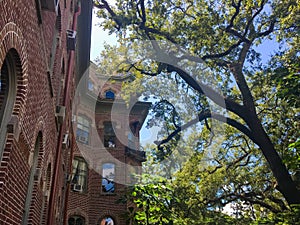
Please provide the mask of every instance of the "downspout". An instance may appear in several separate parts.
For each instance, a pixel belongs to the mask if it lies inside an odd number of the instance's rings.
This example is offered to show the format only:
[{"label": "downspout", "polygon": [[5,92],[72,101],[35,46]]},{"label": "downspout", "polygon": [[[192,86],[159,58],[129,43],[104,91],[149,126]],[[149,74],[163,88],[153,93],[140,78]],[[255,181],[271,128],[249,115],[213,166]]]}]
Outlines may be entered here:
[{"label": "downspout", "polygon": [[[65,197],[64,207],[63,224],[63,225],[67,225],[67,219],[68,213],[67,213],[69,197],[70,189],[70,181],[67,181]],[[75,146],[75,142],[76,140],[74,136],[75,135],[72,135],[71,146],[70,158],[69,159],[68,174],[69,176],[72,172],[72,163]]]},{"label": "downspout", "polygon": [[[61,164],[62,144],[64,133],[66,129],[66,121],[65,119],[59,127],[59,135],[57,145],[57,152],[55,160],[55,165],[53,173],[53,177],[52,181],[50,198],[49,203],[48,220],[47,224],[51,225],[55,224],[54,218],[55,216],[55,207],[57,190],[57,186],[59,179],[58,175],[59,173],[59,168]],[[75,51],[70,49],[68,64],[67,74],[62,105],[66,107],[66,113],[67,115],[69,109],[71,109],[70,102],[70,91],[71,79],[72,77],[75,58]],[[80,14],[81,10],[81,5],[79,0],[78,2],[77,9],[73,16],[73,21],[72,30],[76,32],[77,22],[77,18]],[[64,209],[65,211],[68,209]],[[73,149],[70,150],[73,151]]]}]

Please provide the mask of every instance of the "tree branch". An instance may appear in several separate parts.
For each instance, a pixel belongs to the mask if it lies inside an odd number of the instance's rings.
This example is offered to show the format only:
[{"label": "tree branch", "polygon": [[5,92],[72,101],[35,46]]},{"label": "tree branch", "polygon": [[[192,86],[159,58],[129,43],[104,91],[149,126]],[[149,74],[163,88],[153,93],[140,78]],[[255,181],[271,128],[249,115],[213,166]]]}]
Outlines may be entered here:
[{"label": "tree branch", "polygon": [[225,108],[234,113],[246,121],[247,121],[247,119],[248,115],[243,106],[242,106],[230,99],[226,97],[221,95],[210,87],[204,84],[197,81],[186,72],[182,69],[171,65],[167,65],[167,71],[170,72],[175,72],[190,86],[196,91],[201,94],[203,94],[213,101],[215,103],[223,108]]},{"label": "tree branch", "polygon": [[110,18],[116,22],[118,26],[117,29],[120,29],[122,26],[122,22],[115,13],[109,5],[107,1],[105,0],[100,0],[102,4],[99,3],[99,0],[98,0],[96,5],[94,2],[94,6],[97,8],[102,9],[106,9],[111,16],[112,17]]},{"label": "tree branch", "polygon": [[225,117],[219,114],[208,112],[210,111],[206,110],[202,112],[201,111],[197,118],[190,120],[190,121],[174,130],[168,137],[160,141],[156,141],[155,144],[157,144],[158,148],[162,147],[160,146],[167,143],[168,142],[178,134],[182,131],[190,127],[195,124],[204,120],[208,118],[214,119],[227,124],[237,129],[246,135],[251,139],[254,139],[252,132],[245,126],[233,119]]}]

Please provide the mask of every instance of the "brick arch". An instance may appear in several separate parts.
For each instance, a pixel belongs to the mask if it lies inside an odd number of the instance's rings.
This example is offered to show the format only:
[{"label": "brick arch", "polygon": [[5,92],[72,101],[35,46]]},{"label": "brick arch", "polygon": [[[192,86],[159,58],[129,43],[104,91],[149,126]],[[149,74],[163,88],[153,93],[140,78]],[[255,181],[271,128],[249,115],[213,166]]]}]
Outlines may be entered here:
[{"label": "brick arch", "polygon": [[13,110],[13,114],[20,117],[23,113],[25,108],[24,107],[27,94],[28,74],[28,63],[27,46],[24,38],[21,31],[15,23],[11,22],[6,24],[0,32],[0,68],[1,68],[6,57],[9,52],[12,52],[11,56],[12,56],[15,64],[16,78],[16,98]]},{"label": "brick arch", "polygon": [[75,208],[77,209],[70,210],[68,211],[67,220],[71,217],[74,216],[80,216],[84,218],[85,220],[85,224],[87,225],[89,224],[89,220],[88,215],[85,211],[80,208]]}]

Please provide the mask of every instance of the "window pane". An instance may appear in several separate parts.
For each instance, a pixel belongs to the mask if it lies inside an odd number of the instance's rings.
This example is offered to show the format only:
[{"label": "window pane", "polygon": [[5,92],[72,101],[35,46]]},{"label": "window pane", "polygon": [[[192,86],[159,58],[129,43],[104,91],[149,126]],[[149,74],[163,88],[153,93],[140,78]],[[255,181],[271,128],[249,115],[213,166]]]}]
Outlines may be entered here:
[{"label": "window pane", "polygon": [[84,223],[83,219],[82,218],[78,218],[76,221],[76,225],[83,225]]},{"label": "window pane", "polygon": [[100,225],[114,225],[114,222],[112,218],[110,217],[105,217],[107,218],[103,218],[101,221]]},{"label": "window pane", "polygon": [[106,92],[105,95],[106,99],[114,99],[115,97],[115,95],[113,91],[110,90]]},{"label": "window pane", "polygon": [[85,223],[85,219],[83,217],[79,216],[73,216],[71,217],[70,217],[68,221],[68,225],[84,225]]},{"label": "window pane", "polygon": [[76,139],[82,143],[87,144],[88,144],[89,137],[89,133],[86,131],[79,129],[77,129],[76,134]]},{"label": "window pane", "polygon": [[89,120],[86,119],[81,116],[78,116],[77,123],[76,140],[80,141],[81,143],[88,144],[89,142],[89,137],[90,125]]},{"label": "window pane", "polygon": [[115,135],[113,126],[111,122],[105,122],[104,125],[104,131],[106,135]]},{"label": "window pane", "polygon": [[72,190],[74,191],[83,192],[81,191],[86,191],[86,187],[87,171],[87,163],[81,158],[75,158],[73,161],[73,167],[71,180],[72,186]]},{"label": "window pane", "polygon": [[89,91],[93,91],[94,87],[94,86],[91,80],[89,80],[88,83],[88,89]]},{"label": "window pane", "polygon": [[114,130],[113,123],[111,122],[105,122],[104,125],[104,147],[115,148],[116,146],[116,138]]},{"label": "window pane", "polygon": [[69,218],[68,223],[68,225],[75,225],[75,218]]},{"label": "window pane", "polygon": [[0,74],[0,122],[1,124],[2,120],[6,103],[8,91],[9,81],[8,80],[8,67],[6,62],[4,60],[4,62],[1,69]]},{"label": "window pane", "polygon": [[102,190],[103,192],[112,193],[114,192],[115,188],[114,180],[115,176],[115,165],[112,163],[105,163],[104,165],[103,163],[102,178]]}]

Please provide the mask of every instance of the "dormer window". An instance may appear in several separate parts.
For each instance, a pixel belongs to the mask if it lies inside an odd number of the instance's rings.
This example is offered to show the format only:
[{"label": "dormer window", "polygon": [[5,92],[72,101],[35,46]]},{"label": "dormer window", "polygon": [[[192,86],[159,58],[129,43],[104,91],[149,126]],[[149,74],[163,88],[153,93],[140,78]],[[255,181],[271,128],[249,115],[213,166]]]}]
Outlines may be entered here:
[{"label": "dormer window", "polygon": [[115,99],[115,93],[113,91],[109,90],[105,92],[105,98],[108,99],[113,99],[111,100]]}]

